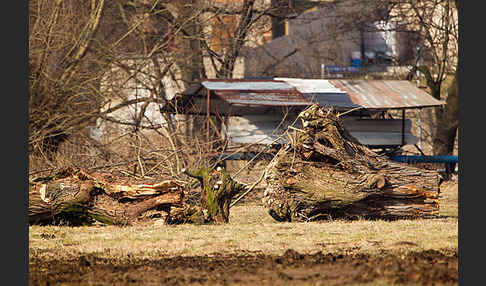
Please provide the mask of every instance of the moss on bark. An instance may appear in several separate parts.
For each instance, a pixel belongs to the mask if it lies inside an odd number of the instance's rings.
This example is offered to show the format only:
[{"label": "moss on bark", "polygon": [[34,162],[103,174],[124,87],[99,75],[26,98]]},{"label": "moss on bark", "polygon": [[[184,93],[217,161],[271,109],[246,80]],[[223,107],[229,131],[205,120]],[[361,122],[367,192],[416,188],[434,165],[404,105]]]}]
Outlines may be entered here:
[{"label": "moss on bark", "polygon": [[210,222],[225,223],[229,222],[230,205],[233,198],[239,193],[247,187],[233,180],[228,172],[221,168],[215,169],[205,167],[201,167],[193,170],[185,170],[186,174],[199,180],[202,189],[200,206],[206,222]]}]

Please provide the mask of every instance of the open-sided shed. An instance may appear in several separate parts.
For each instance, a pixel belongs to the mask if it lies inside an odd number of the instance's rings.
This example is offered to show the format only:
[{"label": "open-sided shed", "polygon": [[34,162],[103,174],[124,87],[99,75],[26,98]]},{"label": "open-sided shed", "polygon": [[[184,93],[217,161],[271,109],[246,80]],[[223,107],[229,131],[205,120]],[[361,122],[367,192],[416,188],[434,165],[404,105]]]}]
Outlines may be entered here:
[{"label": "open-sided shed", "polygon": [[370,147],[385,147],[400,146],[408,144],[417,144],[418,138],[411,133],[412,121],[405,118],[405,110],[438,106],[446,103],[436,99],[409,81],[403,80],[363,80],[341,79],[323,80],[317,79],[276,78],[295,86],[306,98],[323,106],[331,106],[338,110],[345,111],[352,109],[356,109],[373,113],[388,110],[397,109],[402,111],[402,119],[395,119],[373,118],[366,116],[356,116],[352,114],[342,119],[345,126],[359,142]]},{"label": "open-sided shed", "polygon": [[[335,80],[313,79],[276,78],[272,79],[219,79],[205,80],[186,91],[178,101],[177,108],[182,113],[203,115],[207,117],[209,130],[210,115],[221,119],[223,133],[234,143],[258,143],[263,144],[284,143],[287,138],[280,136],[289,124],[300,129],[300,122],[295,120],[298,113],[316,102],[321,106],[330,106],[342,112],[354,110],[342,119],[345,126],[359,142],[370,147],[382,147],[399,146],[417,143],[417,138],[411,132],[412,121],[405,118],[405,109],[420,108],[439,106],[445,103],[436,99],[410,82],[401,80]],[[402,119],[373,118],[368,115],[391,109],[402,109]]]}]

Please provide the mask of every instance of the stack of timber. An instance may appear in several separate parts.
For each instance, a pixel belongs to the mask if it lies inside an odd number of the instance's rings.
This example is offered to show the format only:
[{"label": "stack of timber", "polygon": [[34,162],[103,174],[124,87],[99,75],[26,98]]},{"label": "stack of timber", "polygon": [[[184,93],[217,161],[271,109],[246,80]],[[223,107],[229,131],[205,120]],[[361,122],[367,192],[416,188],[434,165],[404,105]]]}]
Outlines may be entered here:
[{"label": "stack of timber", "polygon": [[264,192],[263,202],[271,216],[278,221],[309,221],[323,219],[346,218],[390,219],[405,218],[424,218],[437,217],[439,213],[439,192],[440,176],[437,172],[418,168],[392,161],[384,155],[379,155],[359,143],[343,126],[338,113],[333,110],[314,105],[298,114],[303,124],[303,129],[295,129],[294,134],[288,138],[290,143],[283,146],[267,167],[265,178],[267,186]]}]

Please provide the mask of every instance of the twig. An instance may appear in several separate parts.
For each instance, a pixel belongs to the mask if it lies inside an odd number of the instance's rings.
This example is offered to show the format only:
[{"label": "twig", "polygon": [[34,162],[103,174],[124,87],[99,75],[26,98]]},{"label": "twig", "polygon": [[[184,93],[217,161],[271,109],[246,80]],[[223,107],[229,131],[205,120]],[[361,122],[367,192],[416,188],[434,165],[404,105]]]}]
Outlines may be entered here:
[{"label": "twig", "polygon": [[137,132],[137,137],[139,145],[137,149],[138,149],[137,155],[137,159],[141,172],[141,176],[144,177],[145,177],[145,174],[142,162],[140,157],[141,141],[140,135]]},{"label": "twig", "polygon": [[338,118],[344,115],[357,110],[364,108],[365,107],[360,106],[355,108],[354,108],[343,113],[339,113],[337,116]]},{"label": "twig", "polygon": [[239,197],[230,204],[230,209],[233,206],[250,192],[254,189],[256,185],[262,181],[266,172],[266,170],[265,169],[262,173],[262,174],[258,180],[252,184],[248,190],[247,190]]},{"label": "twig", "polygon": [[[281,134],[274,140],[269,144],[262,150],[259,152],[251,159],[247,162],[247,164],[235,173],[234,176],[236,176],[243,170],[248,166],[250,165],[253,160],[254,160],[263,153],[270,148],[273,144],[277,142],[281,139],[286,135],[288,135],[287,131]],[[275,130],[276,130],[282,125],[284,121],[287,116],[287,113],[286,113]],[[287,126],[287,128],[292,127],[297,122],[298,118],[298,116],[291,124]],[[234,152],[235,153],[239,151],[239,150],[244,149],[244,147]],[[257,142],[252,144],[253,145],[259,142],[258,140]],[[223,160],[229,157],[228,155],[227,157],[223,159]],[[265,140],[263,139],[262,139],[260,140]]]},{"label": "twig", "polygon": [[287,126],[291,129],[305,133],[306,133],[306,131],[292,126]]},{"label": "twig", "polygon": [[123,170],[119,170],[119,172],[127,176],[137,179],[141,179],[141,177],[134,174],[132,174]]}]

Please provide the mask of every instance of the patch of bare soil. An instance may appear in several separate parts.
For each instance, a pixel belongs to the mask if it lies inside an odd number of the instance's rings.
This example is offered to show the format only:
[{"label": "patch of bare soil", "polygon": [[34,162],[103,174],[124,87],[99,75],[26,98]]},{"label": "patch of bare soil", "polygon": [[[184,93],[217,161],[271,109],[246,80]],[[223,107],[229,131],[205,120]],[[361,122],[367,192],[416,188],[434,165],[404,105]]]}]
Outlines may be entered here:
[{"label": "patch of bare soil", "polygon": [[47,261],[34,257],[30,257],[29,274],[30,285],[51,285],[55,284],[70,285],[322,285],[353,285],[377,282],[389,285],[458,285],[458,256],[457,251],[444,252],[433,250],[400,254],[384,252],[378,255],[362,254],[327,254],[319,252],[312,254],[301,254],[289,248],[282,256],[272,256],[257,252],[228,255],[221,254],[190,257],[182,257],[139,259],[132,257],[113,259],[102,258],[94,255],[82,255],[69,261],[51,260]]}]

